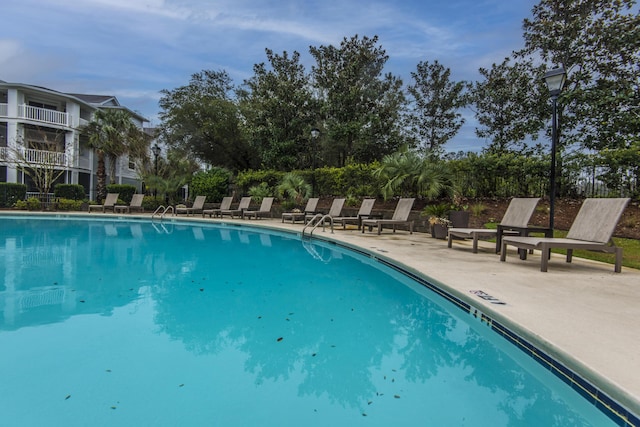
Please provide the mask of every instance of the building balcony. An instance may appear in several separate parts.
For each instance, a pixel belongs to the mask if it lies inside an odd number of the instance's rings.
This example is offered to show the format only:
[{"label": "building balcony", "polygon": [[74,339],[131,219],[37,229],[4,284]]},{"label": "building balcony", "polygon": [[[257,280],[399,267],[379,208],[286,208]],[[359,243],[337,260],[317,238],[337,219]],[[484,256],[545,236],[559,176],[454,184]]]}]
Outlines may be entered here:
[{"label": "building balcony", "polygon": [[[67,127],[71,127],[73,122],[73,118],[69,113],[43,108],[22,104],[18,106],[17,119],[21,119],[51,125],[55,125]],[[0,117],[10,118],[8,112],[8,104],[0,104]],[[86,122],[86,120],[79,120],[79,122]]]},{"label": "building balcony", "polygon": [[66,153],[41,150],[19,148],[13,155],[7,147],[0,147],[0,161],[13,161],[22,164],[31,165],[36,168],[46,166],[53,166],[68,167]]}]

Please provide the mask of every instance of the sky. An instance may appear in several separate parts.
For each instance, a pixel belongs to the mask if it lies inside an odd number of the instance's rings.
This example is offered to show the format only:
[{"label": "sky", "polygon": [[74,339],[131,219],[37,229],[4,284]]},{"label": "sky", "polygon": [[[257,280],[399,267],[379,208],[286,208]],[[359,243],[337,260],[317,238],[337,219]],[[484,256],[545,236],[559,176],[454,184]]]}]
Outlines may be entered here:
[{"label": "sky", "polygon": [[[523,47],[522,21],[530,16],[535,0],[202,0],[3,0],[0,9],[0,80],[41,86],[62,92],[105,95],[115,95],[122,105],[141,114],[149,120],[148,126],[158,126],[160,90],[171,90],[188,84],[192,75],[205,70],[225,70],[238,86],[253,75],[253,64],[267,62],[265,48],[277,53],[298,51],[308,72],[314,63],[308,48],[332,45],[337,47],[344,38],[379,36],[378,46],[383,48],[389,57],[384,71],[401,77],[406,84],[410,83],[410,74],[421,61],[437,61],[451,70],[452,79],[474,81],[481,78],[477,69],[499,63],[513,51]],[[472,111],[464,112],[466,124],[456,137],[445,146],[446,151],[478,151],[486,144],[474,135],[476,125]]]}]

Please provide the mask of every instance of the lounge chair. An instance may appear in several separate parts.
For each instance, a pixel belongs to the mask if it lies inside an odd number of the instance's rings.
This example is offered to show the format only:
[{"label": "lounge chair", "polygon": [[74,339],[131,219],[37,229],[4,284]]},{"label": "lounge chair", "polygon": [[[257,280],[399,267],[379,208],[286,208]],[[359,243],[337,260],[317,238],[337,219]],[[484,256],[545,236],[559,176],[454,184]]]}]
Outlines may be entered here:
[{"label": "lounge chair", "polygon": [[89,214],[94,210],[100,210],[104,213],[107,209],[113,212],[118,199],[119,193],[108,193],[102,205],[89,205]]},{"label": "lounge chair", "polygon": [[237,208],[235,209],[224,209],[220,211],[220,217],[223,217],[225,215],[229,215],[233,219],[235,215],[241,217],[243,211],[249,208],[251,201],[251,197],[247,196],[246,197],[242,197]]},{"label": "lounge chair", "polygon": [[414,221],[408,219],[415,200],[415,198],[401,198],[397,203],[392,219],[366,219],[362,220],[362,234],[367,226],[371,232],[373,226],[377,227],[377,232],[379,236],[384,226],[390,226],[393,228],[393,232],[395,233],[397,226],[407,226],[411,235],[413,232]]},{"label": "lounge chair", "polygon": [[211,219],[212,215],[213,217],[217,216],[221,216],[220,213],[223,210],[230,210],[233,199],[234,198],[231,196],[227,196],[222,198],[219,208],[207,209],[203,209],[202,214],[203,219],[207,213]]},{"label": "lounge chair", "polygon": [[114,211],[117,212],[130,213],[133,211],[139,211],[144,212],[144,209],[142,205],[144,197],[144,194],[134,194],[129,205],[114,205]]},{"label": "lounge chair", "polygon": [[261,216],[268,216],[272,219],[272,213],[271,211],[274,197],[264,197],[258,210],[243,210],[241,214],[243,220],[245,217],[257,219]]},{"label": "lounge chair", "polygon": [[207,196],[197,196],[194,201],[192,207],[176,207],[174,211],[174,216],[181,214],[192,215],[196,213],[202,213],[204,206],[205,201]]},{"label": "lounge chair", "polygon": [[364,199],[362,202],[358,212],[356,216],[348,217],[337,217],[333,218],[334,224],[342,224],[345,230],[348,223],[353,223],[357,224],[359,231],[361,227],[363,219],[370,219],[372,210],[375,203],[375,199]]},{"label": "lounge chair", "polygon": [[284,223],[285,220],[291,220],[292,224],[299,220],[304,222],[306,214],[315,214],[319,200],[319,198],[309,198],[307,202],[306,206],[303,211],[299,212],[286,212],[282,213],[282,222]]},{"label": "lounge chair", "polygon": [[610,199],[585,199],[565,238],[508,236],[503,237],[500,260],[506,261],[507,246],[512,245],[519,249],[541,250],[541,271],[546,273],[551,248],[567,249],[566,262],[571,263],[573,250],[578,249],[604,252],[615,254],[615,272],[621,272],[622,258],[622,248],[615,246],[611,240],[615,228],[629,200],[628,198],[612,198]]},{"label": "lounge chair", "polygon": [[[547,230],[528,226],[529,221],[540,199],[538,198],[513,198],[510,202],[504,215],[499,225],[498,229],[470,228],[457,228],[453,227],[448,229],[448,247],[451,248],[454,238],[465,239],[473,239],[472,252],[477,254],[478,248],[478,239],[481,237],[497,237],[500,229],[500,241],[503,234],[514,234],[527,235],[533,231],[537,232]],[[496,253],[500,248],[500,243],[496,243]]]},{"label": "lounge chair", "polygon": [[[332,221],[334,217],[338,217],[340,215],[346,199],[344,198],[337,198],[333,200],[329,210],[326,215],[330,217],[325,219],[325,223],[329,221]],[[325,214],[319,213],[309,213],[305,215],[305,223],[308,223],[313,220],[313,224],[319,223],[319,221],[323,218]]]}]

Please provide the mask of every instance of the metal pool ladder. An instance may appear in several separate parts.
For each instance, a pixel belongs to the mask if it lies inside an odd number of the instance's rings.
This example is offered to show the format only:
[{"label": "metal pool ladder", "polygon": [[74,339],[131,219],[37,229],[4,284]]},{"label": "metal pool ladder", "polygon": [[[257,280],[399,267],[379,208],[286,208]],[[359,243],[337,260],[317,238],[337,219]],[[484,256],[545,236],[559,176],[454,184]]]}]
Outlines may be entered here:
[{"label": "metal pool ladder", "polygon": [[324,233],[325,229],[325,220],[330,220],[331,233],[333,233],[333,219],[331,215],[327,214],[316,214],[304,227],[302,231],[302,237],[305,238],[305,232],[308,227],[312,227],[309,233],[309,237],[311,237],[313,233],[320,224],[322,224],[322,229]]},{"label": "metal pool ladder", "polygon": [[174,208],[170,205],[166,207],[164,205],[160,205],[153,213],[151,218],[153,219],[158,215],[159,215],[161,220],[164,219],[165,214],[169,211],[174,212]]}]

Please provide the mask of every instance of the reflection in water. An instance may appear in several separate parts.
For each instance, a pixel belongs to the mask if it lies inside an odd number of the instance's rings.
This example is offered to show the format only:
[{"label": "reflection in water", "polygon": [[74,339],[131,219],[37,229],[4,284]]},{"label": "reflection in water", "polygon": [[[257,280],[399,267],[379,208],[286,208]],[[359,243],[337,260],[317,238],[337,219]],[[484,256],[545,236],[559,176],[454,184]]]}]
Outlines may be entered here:
[{"label": "reflection in water", "polygon": [[[143,361],[135,367],[135,384],[148,374],[150,384],[184,369],[204,369],[193,374],[200,379],[212,375],[218,380],[186,399],[171,402],[189,413],[208,414],[188,406],[220,387],[236,400],[252,396],[255,401],[247,402],[254,415],[270,413],[277,425],[299,425],[301,415],[307,425],[325,425],[331,420],[379,425],[422,423],[427,413],[431,425],[601,425],[606,419],[532,361],[487,330],[433,296],[426,297],[409,285],[408,279],[377,264],[333,246],[300,241],[238,227],[213,227],[168,223],[62,221],[4,220],[0,226],[0,274],[5,280],[0,292],[0,348],[16,349],[20,333],[36,333],[35,325],[48,325],[63,335],[63,329],[80,324],[88,328],[82,335],[81,353],[110,343],[100,356],[124,371],[126,362]],[[234,404],[221,407],[210,403],[220,417],[248,422],[250,415]],[[153,412],[169,417],[164,411],[166,396],[152,395],[146,399],[156,403]],[[0,367],[20,364],[6,351],[0,355]],[[155,365],[151,362],[163,353],[171,354],[172,365]],[[147,387],[143,394],[159,392],[160,387]],[[86,383],[96,373],[82,371]],[[20,406],[20,402],[12,401],[3,410]],[[233,371],[231,366],[241,362],[242,372]],[[134,387],[125,376],[122,387]],[[5,383],[6,387],[19,387],[19,383]],[[237,383],[245,388],[234,392]],[[180,343],[181,352],[172,343]]]}]

